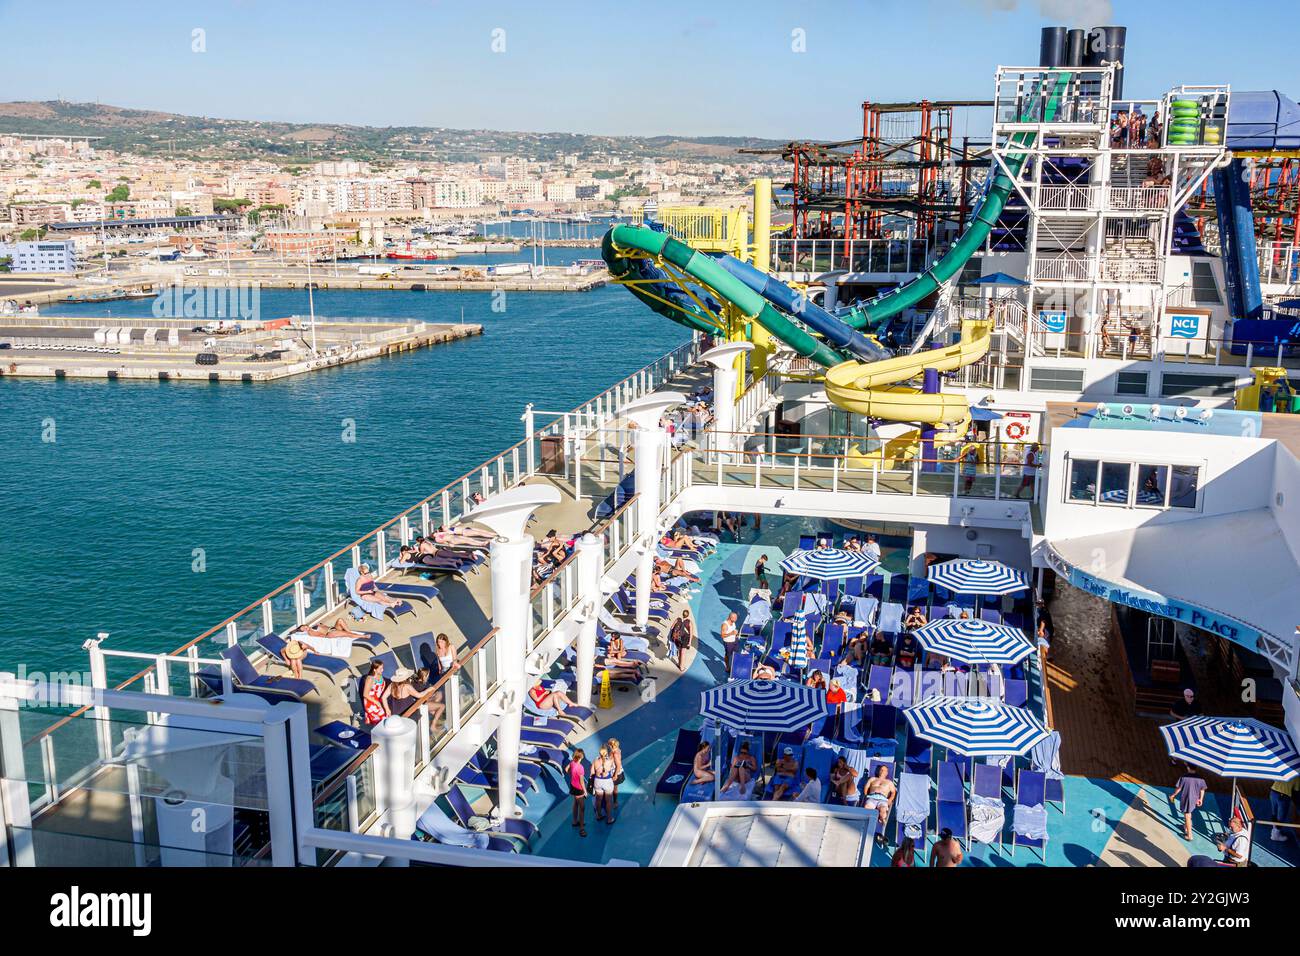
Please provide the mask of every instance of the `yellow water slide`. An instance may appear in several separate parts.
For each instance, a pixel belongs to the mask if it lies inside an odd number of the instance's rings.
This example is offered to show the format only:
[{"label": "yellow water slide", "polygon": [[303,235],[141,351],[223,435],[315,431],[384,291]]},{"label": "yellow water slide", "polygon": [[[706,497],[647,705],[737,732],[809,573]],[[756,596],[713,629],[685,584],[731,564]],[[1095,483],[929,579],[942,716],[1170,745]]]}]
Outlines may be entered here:
[{"label": "yellow water slide", "polygon": [[979,361],[989,350],[992,322],[984,320],[962,321],[962,336],[956,344],[939,349],[927,350],[874,362],[847,361],[831,367],[824,373],[827,398],[836,406],[851,412],[884,420],[934,425],[947,425],[960,434],[969,426],[970,414],[968,401],[964,393],[946,393],[928,394],[913,386],[902,384],[923,374],[926,369],[933,369],[941,373],[953,371]]}]

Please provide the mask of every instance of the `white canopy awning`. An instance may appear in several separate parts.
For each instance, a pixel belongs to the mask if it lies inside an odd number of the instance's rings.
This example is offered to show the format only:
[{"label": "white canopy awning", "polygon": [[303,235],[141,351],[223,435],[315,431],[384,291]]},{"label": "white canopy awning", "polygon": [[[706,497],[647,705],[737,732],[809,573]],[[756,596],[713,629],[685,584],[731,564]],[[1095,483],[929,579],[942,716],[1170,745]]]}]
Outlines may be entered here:
[{"label": "white canopy awning", "polygon": [[1300,569],[1270,509],[1262,508],[1207,517],[1161,523],[1047,542],[1049,562],[1072,583],[1112,600],[1201,627],[1259,652],[1293,673],[1296,650],[1295,630],[1300,620],[1296,590]]}]

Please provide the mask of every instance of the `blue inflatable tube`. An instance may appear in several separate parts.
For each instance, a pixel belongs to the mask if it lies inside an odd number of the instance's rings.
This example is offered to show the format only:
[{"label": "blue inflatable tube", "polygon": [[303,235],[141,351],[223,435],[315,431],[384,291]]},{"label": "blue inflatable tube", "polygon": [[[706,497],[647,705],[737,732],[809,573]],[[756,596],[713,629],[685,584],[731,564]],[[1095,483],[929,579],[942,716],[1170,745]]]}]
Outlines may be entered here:
[{"label": "blue inflatable tube", "polygon": [[875,361],[891,357],[892,352],[848,325],[792,288],[749,264],[728,255],[717,255],[715,260],[726,271],[779,309],[797,319],[804,325],[823,336],[832,347],[849,352],[866,361]]}]

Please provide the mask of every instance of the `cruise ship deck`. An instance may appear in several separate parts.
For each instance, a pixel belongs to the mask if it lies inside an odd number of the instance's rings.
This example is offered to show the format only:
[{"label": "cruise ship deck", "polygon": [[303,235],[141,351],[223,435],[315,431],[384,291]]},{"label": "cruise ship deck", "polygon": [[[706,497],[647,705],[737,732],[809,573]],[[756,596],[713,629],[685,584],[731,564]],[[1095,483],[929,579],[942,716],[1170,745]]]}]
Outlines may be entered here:
[{"label": "cruise ship deck", "polygon": [[[876,531],[883,549],[877,591],[883,598],[944,608],[924,581],[925,555],[958,550],[941,529],[979,529],[1003,560],[1043,567],[1030,553],[1050,481],[1040,474],[1025,496],[1017,463],[995,449],[969,483],[956,467],[847,466],[825,440],[780,445],[765,431],[769,413],[804,387],[782,379],[780,364],[749,383],[729,414],[668,450],[654,490],[634,478],[646,407],[653,418],[709,385],[725,385],[729,366],[690,343],[573,412],[558,415],[526,410],[530,437],[170,655],[139,655],[90,641],[91,675],[101,694],[5,681],[3,697],[38,704],[6,711],[6,747],[18,729],[31,816],[10,829],[35,862],[123,864],[315,862],[330,865],[505,862],[564,864],[652,864],[667,834],[677,833],[704,804],[661,786],[682,731],[705,730],[700,693],[726,682],[720,625],[732,610],[746,616],[756,557],[767,554],[770,575],[807,540]],[[1048,804],[1047,839],[1039,849],[1011,846],[1017,760],[1003,779],[1004,826],[995,840],[968,843],[970,865],[1181,866],[1195,853],[1210,856],[1232,806],[1229,782],[1214,780],[1192,842],[1183,841],[1168,798],[1178,774],[1163,749],[1156,719],[1124,705],[1130,668],[1113,650],[1112,607],[1069,585],[1061,573],[1052,604],[1059,623],[1045,677],[1038,654],[1025,661],[1025,709],[1061,735],[1062,800]],[[498,572],[480,556],[461,574],[396,568],[399,544],[440,525],[476,518],[477,499],[518,492],[544,499],[527,524],[536,539],[553,529],[581,544],[544,584],[527,588],[526,684],[558,678],[577,700],[590,700],[592,717],[561,726],[563,742],[524,738],[516,805],[502,814],[499,769],[482,763],[502,753],[498,734],[512,707],[500,622]],[[650,617],[649,657],[635,683],[615,680],[604,703],[598,678],[588,698],[575,687],[574,650],[596,622],[581,541],[599,546],[598,602],[621,627],[634,621],[646,496],[655,500],[656,527],[711,524],[722,509],[744,517],[734,539],[728,532],[699,563],[699,582],[663,605],[665,622],[689,605],[699,635],[680,672],[667,653],[666,624]],[[351,624],[379,641],[354,643],[346,667],[304,671],[311,688],[294,691],[285,663],[268,652],[268,636],[348,614],[347,570],[370,562],[383,584],[405,586],[409,612]],[[385,738],[363,724],[356,679],[373,656],[407,669],[428,662],[428,639],[441,632],[451,637],[459,666],[418,697],[410,711],[412,788],[401,806]],[[736,833],[764,816],[753,806],[720,801],[685,859],[698,864],[811,861],[803,823],[787,824],[800,839],[752,846]],[[625,773],[612,826],[587,816],[586,836],[570,825],[572,804],[557,763],[579,747],[590,758],[613,737],[620,741]],[[427,812],[474,827],[507,826],[513,837],[488,851],[400,838],[403,830],[420,836]],[[841,738],[827,741],[858,761],[882,757],[930,777],[951,754],[938,747],[917,766],[900,708],[892,739],[864,749]],[[155,797],[170,792],[183,802],[225,809],[225,834],[196,842],[178,836]],[[202,708],[223,680],[274,705],[212,720]],[[1234,700],[1202,662],[1197,686],[1203,701],[1225,715],[1257,713]],[[867,811],[825,805],[826,834],[877,830]],[[1251,859],[1260,866],[1297,865],[1294,843],[1254,839]],[[1104,430],[1067,428],[1075,415],[1059,407],[1046,416],[1045,449],[1064,428],[1077,440]],[[898,839],[892,819],[884,843],[862,853],[861,865],[887,866]],[[213,775],[167,764],[188,747],[217,769]],[[1242,782],[1258,819],[1269,817],[1265,789]],[[936,840],[937,809],[931,802],[918,851]],[[1001,600],[1008,619],[1031,612],[1023,597]],[[276,810],[286,802],[312,823],[286,825]],[[272,714],[288,735],[271,747]],[[764,746],[763,774],[770,778],[774,752]],[[287,753],[287,780],[272,754]],[[761,642],[775,654],[771,624]],[[179,749],[155,737],[183,736]],[[865,672],[854,696],[869,694]]]}]

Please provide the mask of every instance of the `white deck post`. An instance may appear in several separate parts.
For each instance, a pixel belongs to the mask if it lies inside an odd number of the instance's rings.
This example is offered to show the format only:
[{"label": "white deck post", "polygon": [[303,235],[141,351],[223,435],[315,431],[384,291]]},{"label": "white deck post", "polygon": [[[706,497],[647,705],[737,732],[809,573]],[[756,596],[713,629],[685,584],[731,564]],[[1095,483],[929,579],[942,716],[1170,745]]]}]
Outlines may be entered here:
[{"label": "white deck post", "polygon": [[[718,439],[715,447],[721,452],[736,450],[739,446],[736,424],[736,413],[737,359],[754,348],[751,342],[731,342],[714,347],[700,356],[702,360],[713,366],[714,429]],[[731,456],[725,456],[725,460],[730,462]]]},{"label": "white deck post", "polygon": [[587,707],[591,705],[597,638],[597,621],[603,598],[600,586],[603,558],[603,542],[600,537],[586,533],[577,541],[578,599],[580,611],[581,627],[576,647],[576,672],[577,678],[576,699],[579,705]]},{"label": "white deck post", "polygon": [[[409,839],[415,828],[414,773],[417,738],[417,725],[411,718],[394,715],[386,718],[373,728],[372,737],[377,745],[374,770],[377,781],[381,781],[377,789],[381,799],[378,810],[381,814],[386,813],[390,831],[388,835],[396,839]],[[403,866],[405,861],[395,861],[390,865]]]},{"label": "white deck post", "polygon": [[527,691],[525,666],[531,618],[530,587],[534,540],[524,529],[535,508],[561,501],[560,490],[548,485],[520,485],[491,497],[467,514],[471,519],[488,527],[498,535],[490,547],[491,564],[492,618],[496,633],[497,672],[502,685],[502,715],[497,734],[498,788],[498,808],[503,819],[519,816],[516,801],[523,699]]},{"label": "white deck post", "polygon": [[644,396],[626,405],[624,412],[634,431],[634,461],[635,489],[638,499],[636,532],[641,550],[636,572],[635,622],[641,626],[648,625],[655,540],[660,502],[661,454],[668,437],[660,423],[663,413],[668,409],[686,402],[686,396],[673,392],[662,392]]}]

